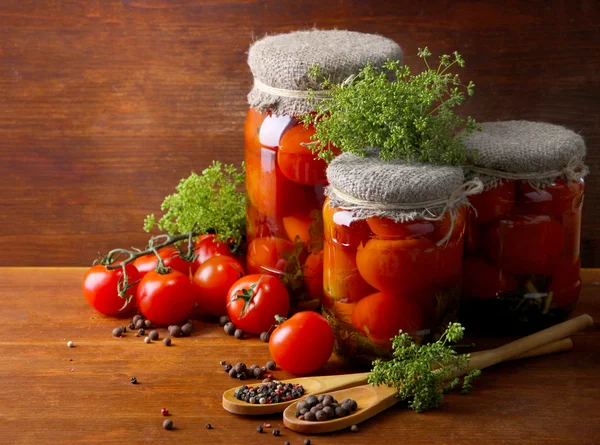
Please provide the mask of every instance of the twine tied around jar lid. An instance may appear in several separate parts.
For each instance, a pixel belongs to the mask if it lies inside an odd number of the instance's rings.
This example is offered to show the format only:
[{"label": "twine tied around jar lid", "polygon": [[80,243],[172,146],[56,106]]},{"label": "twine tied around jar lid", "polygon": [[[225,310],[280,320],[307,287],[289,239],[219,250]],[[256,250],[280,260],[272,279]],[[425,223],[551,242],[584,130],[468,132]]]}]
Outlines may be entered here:
[{"label": "twine tied around jar lid", "polygon": [[431,221],[441,221],[448,212],[450,216],[450,230],[437,244],[441,245],[447,243],[452,233],[459,208],[464,205],[470,205],[467,198],[482,191],[484,186],[478,177],[465,182],[462,169],[454,166],[439,166],[428,164],[411,164],[398,161],[383,162],[376,154],[376,150],[372,150],[363,157],[345,153],[334,159],[327,168],[327,177],[330,184],[326,189],[326,193],[330,200],[330,206],[350,211],[355,219],[360,220],[376,216],[390,219],[396,222],[402,222],[420,219]]},{"label": "twine tied around jar lid", "polygon": [[526,180],[533,188],[543,188],[559,178],[564,178],[570,181],[579,181],[589,173],[589,169],[585,164],[586,146],[582,136],[564,127],[549,123],[512,120],[508,121],[489,122],[481,124],[482,130],[473,132],[465,141],[465,147],[471,155],[473,164],[467,167],[469,177],[479,176],[484,183],[486,189],[494,188],[506,180]]}]

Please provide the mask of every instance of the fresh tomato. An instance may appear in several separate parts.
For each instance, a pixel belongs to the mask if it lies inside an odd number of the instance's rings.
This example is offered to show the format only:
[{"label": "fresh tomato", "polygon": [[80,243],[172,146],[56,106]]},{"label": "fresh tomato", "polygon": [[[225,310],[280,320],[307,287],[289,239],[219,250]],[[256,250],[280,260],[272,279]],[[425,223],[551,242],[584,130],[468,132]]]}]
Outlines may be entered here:
[{"label": "fresh tomato", "polygon": [[215,235],[208,235],[198,240],[194,244],[194,254],[198,256],[196,258],[191,264],[192,275],[194,275],[199,266],[211,257],[223,255],[225,256],[234,257],[233,256],[226,242],[215,241]]},{"label": "fresh tomato", "polygon": [[311,138],[314,134],[315,130],[311,124],[307,129],[301,123],[288,130],[282,137],[279,146],[277,160],[282,173],[291,181],[304,185],[311,185],[324,184],[327,182],[325,171],[327,167],[327,163],[323,160],[319,159],[315,159],[316,155],[312,153],[311,149],[307,146],[302,144],[313,142]]},{"label": "fresh tomato", "polygon": [[246,332],[258,335],[269,330],[274,323],[276,314],[282,317],[287,316],[290,306],[289,295],[284,285],[276,278],[270,275],[252,274],[241,278],[232,285],[227,296],[227,312],[234,325]]},{"label": "fresh tomato", "polygon": [[553,293],[552,300],[552,304],[567,311],[572,310],[578,299],[581,287],[580,266],[580,261],[578,257],[562,257],[557,263],[552,274],[552,281],[548,291]]},{"label": "fresh tomato", "polygon": [[412,297],[407,297],[400,295],[391,295],[383,292],[379,292],[368,296],[360,300],[356,305],[352,314],[352,324],[368,338],[376,344],[389,344],[391,338],[397,335],[400,330],[412,334],[423,328],[424,316],[422,310]]},{"label": "fresh tomato", "polygon": [[323,208],[324,235],[325,239],[347,247],[351,249],[355,249],[364,244],[370,239],[371,233],[369,226],[365,220],[355,220],[352,216],[352,212],[330,207],[329,198],[326,198]]},{"label": "fresh tomato", "polygon": [[480,223],[483,223],[497,220],[510,213],[514,206],[516,198],[516,185],[514,180],[506,180],[501,184],[494,188],[484,191],[479,194],[470,196],[469,200],[474,208],[476,215],[475,220]]},{"label": "fresh tomato", "polygon": [[249,273],[275,273],[284,271],[286,265],[289,257],[295,250],[294,244],[287,240],[279,238],[265,237],[261,238],[257,238],[248,245],[247,258],[247,267]]},{"label": "fresh tomato", "polygon": [[526,181],[519,181],[519,199],[517,211],[522,214],[550,215],[556,218],[561,219],[566,212],[573,212],[581,207],[584,188],[583,180],[579,181],[567,181],[563,179],[559,179],[554,183],[543,188],[534,188]]},{"label": "fresh tomato", "polygon": [[358,248],[356,259],[358,270],[365,281],[378,290],[392,294],[411,295],[417,296],[425,289],[432,285],[437,268],[437,247],[431,240],[424,239],[388,240],[371,239],[364,246]]},{"label": "fresh tomato", "polygon": [[236,259],[223,255],[211,257],[201,264],[196,271],[193,277],[193,282],[197,289],[197,302],[201,313],[217,316],[227,315],[227,294],[232,285],[239,279],[244,276],[244,270],[242,266]]},{"label": "fresh tomato", "polygon": [[377,291],[365,281],[359,273],[356,261],[356,250],[346,249],[339,245],[326,240],[323,252],[324,270],[323,281],[323,285],[325,293],[323,303],[325,307],[331,307],[335,302],[348,303],[353,303],[368,295]]},{"label": "fresh tomato", "polygon": [[125,293],[127,297],[131,297],[132,301],[124,308],[126,300],[118,295],[118,288],[123,278],[123,272],[122,267],[110,270],[103,265],[97,265],[90,268],[84,276],[82,286],[84,296],[90,305],[99,312],[106,315],[128,315],[135,309],[135,297],[140,277],[139,273],[135,267],[131,264],[127,264],[125,268],[127,276],[127,280],[129,284],[134,284]]},{"label": "fresh tomato", "polygon": [[274,361],[284,370],[299,375],[312,373],[327,363],[333,351],[334,343],[334,335],[332,329],[326,319],[318,313],[311,311],[304,311],[297,313],[282,323],[272,332],[269,342],[269,351]]},{"label": "fresh tomato", "polygon": [[[176,248],[170,247],[165,247],[157,251],[163,260],[165,266],[184,274],[188,274],[190,266],[188,262],[181,257],[179,252]],[[142,278],[148,272],[157,268],[158,260],[154,253],[152,253],[139,257],[134,260],[133,264],[139,272]]]},{"label": "fresh tomato", "polygon": [[145,317],[157,325],[169,325],[179,323],[187,319],[192,312],[196,301],[196,290],[188,276],[172,269],[169,273],[163,274],[153,271],[148,272],[140,282],[137,291],[137,302],[140,310]]},{"label": "fresh tomato", "polygon": [[463,265],[462,294],[468,298],[479,299],[483,300],[496,298],[497,294],[503,292],[509,292],[517,289],[519,282],[517,278],[507,273],[502,271],[496,266],[479,257],[465,257]]},{"label": "fresh tomato", "polygon": [[314,299],[323,300],[323,252],[322,250],[317,253],[310,253],[305,261],[303,275],[304,282],[309,295]]},{"label": "fresh tomato", "polygon": [[389,218],[381,217],[371,217],[366,220],[369,227],[374,234],[379,237],[389,239],[401,239],[424,238],[432,236],[435,230],[434,222],[422,220],[401,222],[395,222]]},{"label": "fresh tomato", "polygon": [[563,244],[563,229],[561,224],[549,216],[542,215],[536,216],[516,215],[493,223],[486,232],[483,244],[488,257],[502,269],[515,275],[548,275],[552,272],[554,264],[561,252]]}]

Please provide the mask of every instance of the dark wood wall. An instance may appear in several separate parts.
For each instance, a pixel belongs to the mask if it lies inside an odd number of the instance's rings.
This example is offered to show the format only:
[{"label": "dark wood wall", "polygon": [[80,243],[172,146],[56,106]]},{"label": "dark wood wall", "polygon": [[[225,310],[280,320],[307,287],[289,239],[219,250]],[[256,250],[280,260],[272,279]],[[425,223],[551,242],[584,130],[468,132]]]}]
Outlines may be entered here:
[{"label": "dark wood wall", "polygon": [[158,211],[163,198],[192,170],[200,171],[214,159],[238,163],[243,157],[242,127],[247,107],[246,98],[252,79],[246,64],[246,51],[252,40],[267,34],[310,28],[340,28],[386,35],[403,46],[409,66],[418,69],[417,48],[427,45],[436,54],[457,50],[463,54],[468,66],[460,75],[477,83],[476,95],[464,109],[480,121],[512,118],[549,121],[567,126],[585,137],[589,151],[588,162],[591,168],[584,211],[584,266],[600,266],[600,186],[596,175],[600,162],[600,81],[600,8],[598,0],[538,1],[230,0],[0,0],[0,266],[88,265],[99,252],[115,247],[144,246],[147,238],[141,227],[145,214]]}]

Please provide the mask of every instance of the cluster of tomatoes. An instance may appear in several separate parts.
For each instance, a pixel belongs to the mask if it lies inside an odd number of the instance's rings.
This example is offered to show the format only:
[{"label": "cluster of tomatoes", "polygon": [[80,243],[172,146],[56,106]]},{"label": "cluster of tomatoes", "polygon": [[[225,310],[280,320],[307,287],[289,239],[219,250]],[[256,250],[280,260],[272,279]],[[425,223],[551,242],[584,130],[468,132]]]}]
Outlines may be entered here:
[{"label": "cluster of tomatoes", "polygon": [[[88,270],[83,279],[83,293],[90,305],[103,314],[112,316],[129,315],[136,311],[155,324],[165,326],[178,323],[189,318],[196,307],[201,314],[216,316],[228,315],[232,322],[245,332],[258,335],[271,329],[275,322],[275,316],[287,317],[290,307],[290,299],[286,287],[275,276],[260,274],[245,274],[244,258],[231,253],[227,244],[215,241],[215,235],[203,235],[196,241],[194,247],[195,259],[191,262],[185,261],[175,247],[163,247],[157,251],[164,265],[163,269],[157,268],[159,261],[155,253],[144,255],[125,265],[127,288],[124,295],[132,300],[124,307],[126,299],[119,296],[119,287],[124,284],[123,267],[108,268],[103,265],[95,265]],[[271,333],[269,345],[271,355],[282,368],[298,374],[312,372],[328,361],[333,349],[333,333],[327,321],[315,312],[300,312],[285,321]]]},{"label": "cluster of tomatoes", "polygon": [[[417,220],[408,222],[395,222],[386,218],[374,217],[363,220],[355,220],[349,211],[330,207],[327,201],[323,213],[325,232],[324,262],[325,266],[324,281],[325,296],[324,305],[335,318],[354,327],[375,344],[388,345],[391,338],[401,331],[412,333],[433,325],[436,321],[436,307],[440,292],[453,288],[457,289],[460,284],[466,210],[461,208],[453,218],[449,213],[440,221]],[[449,241],[438,245],[439,240],[445,240],[449,233]]]},{"label": "cluster of tomatoes", "polygon": [[567,311],[578,299],[580,287],[580,238],[582,205],[584,186],[582,181],[559,180],[544,188],[534,188],[526,181],[507,180],[496,187],[469,198],[474,208],[469,219],[465,249],[463,292],[465,297],[483,300],[495,298],[499,293],[515,291],[523,286],[523,282],[532,276],[547,277],[550,284],[546,289],[536,289],[541,292],[553,292],[552,304]]}]

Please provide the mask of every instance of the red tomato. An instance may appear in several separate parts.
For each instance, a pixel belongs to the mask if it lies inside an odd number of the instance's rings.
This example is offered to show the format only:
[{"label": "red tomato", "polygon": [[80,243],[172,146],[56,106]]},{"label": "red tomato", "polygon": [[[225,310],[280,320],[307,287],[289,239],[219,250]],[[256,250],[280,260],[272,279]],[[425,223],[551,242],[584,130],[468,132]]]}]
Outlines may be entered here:
[{"label": "red tomato", "polygon": [[399,295],[391,295],[383,292],[379,292],[365,297],[357,303],[352,314],[352,324],[368,338],[376,344],[389,344],[391,338],[397,335],[400,330],[412,334],[423,328],[424,317],[421,309],[412,297],[406,297]]},{"label": "red tomato", "polygon": [[460,285],[462,277],[463,249],[464,244],[462,240],[458,241],[450,241],[447,245],[443,245],[438,248],[438,270],[435,279],[436,284],[441,288],[451,287]]},{"label": "red tomato", "polygon": [[311,311],[303,311],[295,314],[281,324],[272,332],[269,342],[269,351],[274,361],[283,369],[294,374],[308,374],[317,370],[327,363],[333,351],[334,343],[334,335],[332,329],[326,319],[318,313]]},{"label": "red tomato", "polygon": [[469,209],[466,223],[465,236],[465,251],[470,254],[475,254],[481,249],[482,235],[484,225],[478,223],[475,219],[475,215],[473,209]]},{"label": "red tomato", "polygon": [[[173,247],[165,247],[157,251],[163,260],[165,266],[187,275],[189,271],[190,264],[180,256],[179,251]],[[157,268],[158,260],[154,253],[153,253],[136,258],[133,263],[133,264],[139,272],[142,278],[148,272]]]},{"label": "red tomato", "polygon": [[563,233],[562,224],[548,216],[515,216],[495,222],[488,228],[483,242],[485,251],[490,259],[504,270],[515,275],[548,275],[552,272],[554,264],[560,255],[563,244]]},{"label": "red tomato", "polygon": [[[122,267],[111,270],[102,265],[97,265],[90,268],[84,276],[82,286],[83,294],[90,305],[99,312],[106,315],[128,315],[135,309],[135,295],[139,284],[135,284],[126,291],[126,296],[132,297],[132,301],[122,310],[126,300],[118,295],[118,287],[123,275]],[[135,283],[141,279],[138,271],[132,264],[126,264],[126,271],[129,285]]]},{"label": "red tomato", "polygon": [[270,217],[261,213],[248,201],[246,220],[247,218],[246,233],[248,242],[250,242],[257,238],[264,237],[273,237],[284,238],[287,236],[284,229],[283,220],[274,217]]},{"label": "red tomato", "polygon": [[377,291],[365,281],[359,273],[356,261],[356,251],[343,248],[343,247],[326,240],[323,253],[324,268],[323,285],[325,293],[323,303],[325,307],[331,307],[335,302],[348,303],[356,302],[362,298]]},{"label": "red tomato", "polygon": [[555,217],[561,219],[564,213],[575,211],[581,207],[584,186],[583,181],[568,181],[559,179],[549,186],[542,188],[534,188],[526,181],[520,181],[519,186],[519,202],[517,207],[519,213],[543,215],[550,215]]},{"label": "red tomato", "polygon": [[303,124],[299,124],[287,131],[283,136],[280,141],[277,159],[280,168],[283,174],[290,180],[303,185],[310,185],[325,184],[327,181],[325,173],[328,164],[323,160],[316,159],[310,148],[301,144],[313,142],[311,139],[315,132],[315,128],[311,125],[306,129]]},{"label": "red tomato", "polygon": [[432,285],[437,268],[437,249],[434,243],[427,239],[385,240],[372,239],[363,246],[358,248],[356,259],[358,270],[365,281],[378,290],[392,294],[413,295],[417,296],[424,290]]},{"label": "red tomato", "polygon": [[211,257],[222,255],[232,257],[233,256],[226,242],[218,242],[214,240],[215,235],[207,235],[194,243],[194,252],[197,257],[191,264],[192,275],[194,275],[199,266]]},{"label": "red tomato", "polygon": [[476,221],[480,223],[493,221],[499,219],[508,214],[512,211],[516,198],[516,185],[514,180],[506,180],[501,184],[494,188],[485,191],[479,194],[470,196],[469,200],[476,212]]},{"label": "red tomato", "polygon": [[305,261],[303,275],[304,282],[309,295],[314,299],[323,300],[323,252],[322,250],[317,253],[310,253]]},{"label": "red tomato", "polygon": [[241,278],[233,284],[228,293],[227,300],[227,312],[234,325],[246,332],[258,335],[269,330],[274,323],[276,314],[282,317],[287,316],[290,306],[289,295],[284,285],[275,277],[268,275],[252,274]]},{"label": "red tomato", "polygon": [[247,263],[248,273],[275,273],[284,271],[287,261],[287,257],[294,252],[294,244],[287,240],[279,238],[264,237],[255,239],[248,245],[247,256]]},{"label": "red tomato", "polygon": [[325,240],[329,240],[354,250],[360,245],[364,244],[370,239],[371,233],[369,226],[365,220],[356,221],[352,216],[351,212],[339,209],[333,208],[329,205],[329,198],[326,198],[323,208],[323,214],[324,232]]},{"label": "red tomato", "polygon": [[402,239],[423,238],[432,236],[436,227],[433,222],[423,220],[400,222],[395,222],[389,218],[381,217],[371,217],[366,220],[367,223],[372,232],[379,237],[390,239]]},{"label": "red tomato", "polygon": [[476,257],[465,257],[463,264],[462,293],[465,297],[485,300],[496,298],[498,293],[512,291],[517,289],[519,282],[517,278],[505,272],[501,271],[498,267],[488,263],[485,259]]},{"label": "red tomato", "polygon": [[137,291],[137,300],[139,308],[144,317],[158,325],[169,325],[179,323],[187,319],[192,312],[196,301],[196,290],[188,276],[173,270],[166,274],[161,274],[155,271],[148,272],[140,282]]},{"label": "red tomato", "polygon": [[579,258],[569,257],[562,257],[556,265],[552,275],[552,281],[548,291],[553,293],[552,300],[552,304],[562,309],[569,311],[573,309],[578,299],[581,287],[580,266],[580,262]]},{"label": "red tomato", "polygon": [[196,271],[193,277],[193,282],[197,289],[196,298],[200,312],[215,316],[220,316],[227,315],[227,294],[232,285],[239,279],[244,276],[244,270],[241,264],[236,260],[228,256],[221,255],[212,257],[201,264]]}]

